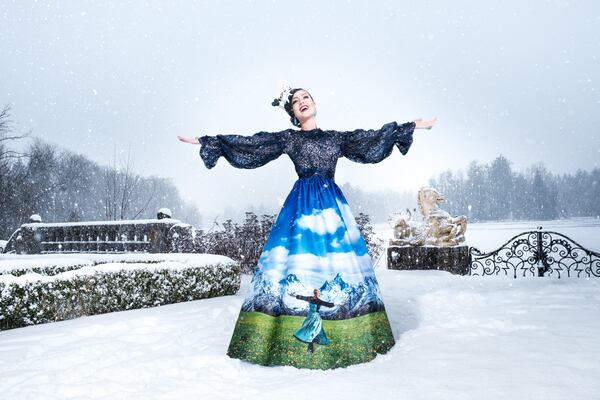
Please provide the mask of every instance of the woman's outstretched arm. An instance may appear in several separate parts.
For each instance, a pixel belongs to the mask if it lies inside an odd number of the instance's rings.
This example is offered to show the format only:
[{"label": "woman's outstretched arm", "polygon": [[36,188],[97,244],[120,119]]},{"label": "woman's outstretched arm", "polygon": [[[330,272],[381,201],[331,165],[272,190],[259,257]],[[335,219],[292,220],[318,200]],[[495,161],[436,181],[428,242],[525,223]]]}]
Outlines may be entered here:
[{"label": "woman's outstretched arm", "polygon": [[260,167],[277,158],[285,151],[286,135],[287,131],[280,132],[259,132],[251,136],[233,135],[223,135],[192,137],[177,136],[181,142],[192,144],[201,144],[200,155],[207,168],[213,168],[222,155],[233,167],[248,169]]},{"label": "woman's outstretched arm", "polygon": [[376,163],[380,162],[389,156],[392,152],[395,145],[403,155],[407,153],[413,141],[413,133],[415,129],[431,129],[437,120],[435,117],[434,119],[427,121],[420,119],[401,124],[394,122],[386,123],[381,129],[375,130],[371,129],[369,130],[359,129],[348,132],[339,132],[341,155],[353,161],[361,163]]}]

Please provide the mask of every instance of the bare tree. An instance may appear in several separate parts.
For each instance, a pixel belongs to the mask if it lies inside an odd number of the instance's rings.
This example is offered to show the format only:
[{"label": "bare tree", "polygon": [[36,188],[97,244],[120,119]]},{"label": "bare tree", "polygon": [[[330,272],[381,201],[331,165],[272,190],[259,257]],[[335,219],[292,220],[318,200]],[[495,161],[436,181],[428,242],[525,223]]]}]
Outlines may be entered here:
[{"label": "bare tree", "polygon": [[[12,134],[13,130],[13,122],[10,118],[11,105],[6,105],[0,112],[0,166],[4,167],[6,162],[7,162],[11,159],[20,158],[26,155],[25,154],[9,149],[6,145],[9,141],[13,141],[23,139],[30,136],[31,130],[21,135]],[[2,169],[0,169],[1,174]]]},{"label": "bare tree", "polygon": [[15,163],[20,161],[27,154],[13,150],[8,146],[9,142],[17,141],[25,138],[29,136],[30,132],[19,135],[13,133],[14,127],[12,120],[10,118],[11,105],[6,105],[0,112],[0,238],[5,238],[12,233],[13,226],[20,222],[20,218],[17,214],[22,209],[21,205],[14,201],[16,191],[21,187],[19,183],[24,174],[17,174],[18,170],[12,167]]},{"label": "bare tree", "polygon": [[120,162],[120,166],[117,168],[116,155],[116,147],[113,159],[113,165],[105,171],[105,214],[107,220],[120,220],[127,219],[128,215],[133,214],[132,218],[135,219],[146,210],[156,193],[156,185],[154,181],[152,183],[152,188],[145,201],[145,205],[141,206],[136,210],[132,210],[133,206],[133,200],[137,198],[136,193],[140,186],[141,177],[134,172],[134,164],[131,152],[131,145],[129,145],[126,158]]},{"label": "bare tree", "polygon": [[155,197],[156,196],[157,186],[156,180],[152,179],[151,181],[151,185],[150,192],[147,196],[144,205],[140,207],[139,208],[137,212],[133,217],[133,219],[137,219],[140,215],[148,209],[148,207]]}]

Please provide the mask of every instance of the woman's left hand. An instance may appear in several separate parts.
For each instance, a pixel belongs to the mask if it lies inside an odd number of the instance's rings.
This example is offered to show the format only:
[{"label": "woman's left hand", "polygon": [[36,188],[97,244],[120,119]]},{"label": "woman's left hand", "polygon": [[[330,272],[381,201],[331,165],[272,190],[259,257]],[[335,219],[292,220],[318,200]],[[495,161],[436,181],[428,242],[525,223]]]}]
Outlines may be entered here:
[{"label": "woman's left hand", "polygon": [[434,118],[428,121],[421,119],[416,119],[412,122],[415,122],[415,129],[431,129],[437,121],[437,117]]}]

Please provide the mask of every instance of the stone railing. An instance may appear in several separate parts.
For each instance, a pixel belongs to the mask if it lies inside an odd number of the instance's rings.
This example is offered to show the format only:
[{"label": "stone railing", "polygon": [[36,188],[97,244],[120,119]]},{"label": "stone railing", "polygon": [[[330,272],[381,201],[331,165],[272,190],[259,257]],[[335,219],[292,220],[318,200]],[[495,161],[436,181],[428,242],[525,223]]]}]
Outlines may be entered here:
[{"label": "stone railing", "polygon": [[170,218],[159,219],[110,221],[96,221],[61,223],[31,223],[23,224],[11,237],[5,245],[4,253],[34,254],[63,253],[132,253],[136,252],[155,253],[181,252],[183,247],[179,244],[193,241],[191,226]]}]

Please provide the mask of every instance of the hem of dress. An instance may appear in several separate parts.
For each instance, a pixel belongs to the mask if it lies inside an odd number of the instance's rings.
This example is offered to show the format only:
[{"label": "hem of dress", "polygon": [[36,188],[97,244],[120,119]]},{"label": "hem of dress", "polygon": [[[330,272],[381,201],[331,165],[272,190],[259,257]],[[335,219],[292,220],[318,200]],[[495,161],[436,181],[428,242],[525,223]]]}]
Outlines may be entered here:
[{"label": "hem of dress", "polygon": [[253,365],[258,365],[266,367],[291,367],[303,370],[331,370],[335,369],[346,368],[357,365],[370,363],[379,355],[383,355],[388,353],[395,345],[395,341],[385,352],[372,352],[373,357],[369,359],[362,361],[357,362],[343,365],[334,365],[327,368],[317,367],[304,366],[300,366],[289,364],[262,363],[256,362],[245,358],[232,356],[227,352],[227,356],[231,359],[235,359]]}]

